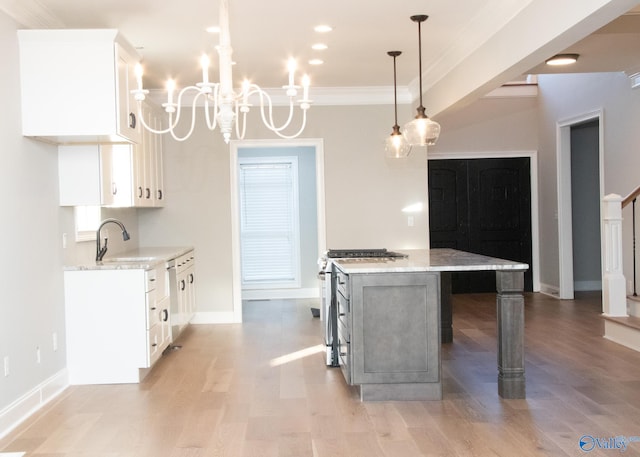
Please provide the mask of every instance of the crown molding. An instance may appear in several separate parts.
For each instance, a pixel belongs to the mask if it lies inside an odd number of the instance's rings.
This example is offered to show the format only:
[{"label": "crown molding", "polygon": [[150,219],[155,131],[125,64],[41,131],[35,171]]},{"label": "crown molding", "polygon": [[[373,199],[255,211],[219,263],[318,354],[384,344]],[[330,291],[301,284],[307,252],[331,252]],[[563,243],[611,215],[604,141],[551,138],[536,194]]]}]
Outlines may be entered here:
[{"label": "crown molding", "polygon": [[[394,103],[393,86],[372,86],[370,87],[311,87],[309,96],[312,100],[312,106],[375,105],[386,105]],[[290,99],[283,93],[282,88],[266,88],[265,91],[270,97],[274,106],[288,106]],[[148,96],[155,104],[162,105],[166,100],[166,91],[158,89],[151,89]],[[410,104],[413,100],[407,87],[398,87],[398,104]],[[182,100],[182,105],[192,105],[193,97],[185,96]],[[248,101],[255,106],[259,105],[259,99],[256,95]]]},{"label": "crown molding", "polygon": [[36,0],[0,0],[0,9],[22,26],[26,28],[38,29],[55,28],[64,28],[64,24],[50,11],[46,7]]}]

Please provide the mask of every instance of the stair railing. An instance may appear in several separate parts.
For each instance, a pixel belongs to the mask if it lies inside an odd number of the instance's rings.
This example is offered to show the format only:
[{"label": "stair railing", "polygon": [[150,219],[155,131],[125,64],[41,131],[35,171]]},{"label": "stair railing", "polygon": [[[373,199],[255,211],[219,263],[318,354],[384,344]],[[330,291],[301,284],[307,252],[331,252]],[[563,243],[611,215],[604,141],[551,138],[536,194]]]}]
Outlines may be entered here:
[{"label": "stair railing", "polygon": [[632,281],[633,287],[633,296],[637,296],[637,292],[636,253],[636,202],[639,195],[640,197],[640,185],[626,197],[622,200],[621,207],[623,208],[627,206],[631,203],[632,205],[632,250],[633,277]]}]

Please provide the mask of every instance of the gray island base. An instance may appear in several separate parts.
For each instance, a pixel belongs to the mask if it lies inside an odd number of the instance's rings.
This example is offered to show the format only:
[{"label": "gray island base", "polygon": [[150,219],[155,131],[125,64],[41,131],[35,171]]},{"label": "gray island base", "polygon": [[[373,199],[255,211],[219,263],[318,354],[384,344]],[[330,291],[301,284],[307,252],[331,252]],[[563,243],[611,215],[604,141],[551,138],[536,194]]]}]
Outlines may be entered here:
[{"label": "gray island base", "polygon": [[333,267],[333,296],[337,317],[339,363],[348,384],[359,385],[361,400],[442,400],[441,357],[441,341],[451,341],[452,333],[451,326],[450,273],[457,271],[496,271],[498,350],[498,393],[502,398],[513,399],[525,398],[524,356],[524,272],[529,268],[526,264],[449,249],[401,251],[409,256],[403,259],[353,259],[335,260]]}]

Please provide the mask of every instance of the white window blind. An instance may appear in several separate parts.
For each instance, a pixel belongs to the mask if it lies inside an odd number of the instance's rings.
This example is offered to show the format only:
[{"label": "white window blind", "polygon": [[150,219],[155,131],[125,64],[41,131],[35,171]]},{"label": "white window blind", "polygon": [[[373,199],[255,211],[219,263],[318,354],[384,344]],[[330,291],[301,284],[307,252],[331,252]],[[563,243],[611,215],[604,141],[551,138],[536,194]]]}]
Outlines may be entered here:
[{"label": "white window blind", "polygon": [[299,285],[300,270],[299,249],[299,231],[297,169],[297,157],[286,158],[242,158],[239,163],[239,182],[242,280],[244,288],[294,287]]}]

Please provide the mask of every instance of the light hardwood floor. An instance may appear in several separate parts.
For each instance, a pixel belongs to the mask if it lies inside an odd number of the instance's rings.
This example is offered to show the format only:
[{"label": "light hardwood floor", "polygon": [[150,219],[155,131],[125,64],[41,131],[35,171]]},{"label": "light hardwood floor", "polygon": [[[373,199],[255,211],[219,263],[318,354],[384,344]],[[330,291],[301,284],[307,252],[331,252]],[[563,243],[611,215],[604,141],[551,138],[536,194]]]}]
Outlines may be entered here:
[{"label": "light hardwood floor", "polygon": [[339,369],[324,367],[322,353],[312,351],[321,341],[319,319],[311,317],[311,301],[258,301],[245,303],[243,325],[192,326],[179,341],[183,348],[166,354],[141,385],[74,386],[0,442],[0,452],[26,451],[29,457],[90,457],[311,456],[323,457],[504,456],[640,456],[640,442],[630,443],[625,453],[613,449],[584,452],[578,444],[583,435],[604,438],[640,436],[640,354],[604,339],[599,295],[588,294],[571,301],[560,301],[538,294],[526,295],[526,362],[527,400],[501,400],[496,393],[495,294],[454,295],[454,343],[444,345],[442,359],[445,400],[429,402],[359,402],[357,388],[345,385]]}]

